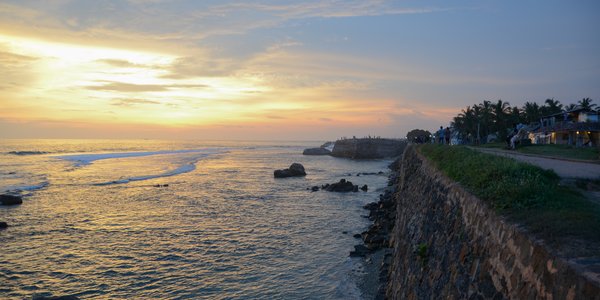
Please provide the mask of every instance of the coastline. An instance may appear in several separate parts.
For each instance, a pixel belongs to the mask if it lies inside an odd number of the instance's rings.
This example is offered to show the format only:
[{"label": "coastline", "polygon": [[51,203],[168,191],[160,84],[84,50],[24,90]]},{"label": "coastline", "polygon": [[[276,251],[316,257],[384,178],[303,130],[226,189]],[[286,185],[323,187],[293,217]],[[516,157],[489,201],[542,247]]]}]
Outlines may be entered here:
[{"label": "coastline", "polygon": [[379,195],[379,201],[367,204],[363,208],[369,211],[368,219],[372,221],[367,230],[360,234],[361,239],[361,243],[355,246],[355,251],[350,252],[350,256],[357,256],[363,258],[364,273],[358,285],[360,290],[362,291],[363,299],[385,299],[385,294],[389,276],[389,270],[392,260],[393,249],[391,247],[390,239],[392,235],[392,230],[395,222],[396,210],[395,201],[393,197],[396,193],[397,189],[398,169],[400,165],[401,156],[388,166],[390,173],[388,177],[388,181],[383,193]]}]

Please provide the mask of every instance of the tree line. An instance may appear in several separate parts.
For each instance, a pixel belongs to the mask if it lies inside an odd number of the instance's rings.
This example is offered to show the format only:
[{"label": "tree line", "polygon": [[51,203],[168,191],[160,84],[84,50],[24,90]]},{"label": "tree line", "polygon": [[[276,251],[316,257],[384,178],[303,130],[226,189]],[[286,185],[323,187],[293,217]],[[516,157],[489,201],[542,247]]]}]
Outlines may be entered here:
[{"label": "tree line", "polygon": [[452,119],[451,125],[463,140],[471,138],[473,142],[478,137],[482,138],[495,133],[499,139],[503,141],[507,137],[514,125],[519,123],[528,124],[539,121],[541,117],[573,110],[579,108],[594,111],[597,107],[591,98],[584,98],[574,104],[564,106],[557,100],[547,98],[541,106],[535,102],[526,102],[522,107],[512,106],[507,102],[500,100],[494,102],[486,100],[481,103],[468,106]]}]

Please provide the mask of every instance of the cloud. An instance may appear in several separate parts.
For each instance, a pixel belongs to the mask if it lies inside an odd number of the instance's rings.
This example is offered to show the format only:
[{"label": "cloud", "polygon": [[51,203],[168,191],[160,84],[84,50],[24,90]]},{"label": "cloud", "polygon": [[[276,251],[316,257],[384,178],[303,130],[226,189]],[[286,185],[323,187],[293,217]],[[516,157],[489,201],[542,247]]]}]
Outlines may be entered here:
[{"label": "cloud", "polygon": [[111,66],[125,68],[148,68],[151,66],[147,66],[130,62],[126,60],[114,59],[101,59],[95,61],[106,64]]},{"label": "cloud", "polygon": [[28,63],[36,60],[39,58],[8,52],[0,51],[0,62],[3,66],[8,65],[19,65],[24,63]]},{"label": "cloud", "polygon": [[139,104],[146,104],[153,105],[160,104],[162,103],[157,101],[151,100],[142,99],[130,98],[124,98],[122,99],[113,99],[110,104],[114,106],[127,107],[133,106]]},{"label": "cloud", "polygon": [[238,3],[231,3],[209,7],[205,12],[195,14],[199,17],[205,17],[211,15],[219,15],[223,16],[230,15],[245,11],[252,11],[265,13],[272,18],[276,18],[281,22],[293,19],[320,17],[325,18],[355,17],[362,16],[396,15],[403,14],[422,14],[448,10],[444,9],[431,7],[423,8],[406,8],[394,7],[392,2],[380,0],[343,1],[339,0],[330,0],[328,1],[310,1],[302,3],[286,4]]},{"label": "cloud", "polygon": [[177,59],[166,69],[169,73],[160,77],[162,78],[173,79],[181,79],[197,77],[218,77],[230,75],[240,68],[239,63],[237,63],[232,59],[206,58],[202,58],[190,56],[182,57]]},{"label": "cloud", "polygon": [[287,119],[286,117],[275,115],[269,115],[265,116],[266,118],[276,120],[283,120]]},{"label": "cloud", "polygon": [[199,84],[168,84],[164,85],[160,84],[135,84],[119,82],[106,82],[101,85],[84,86],[87,89],[92,90],[105,91],[128,92],[158,92],[167,91],[172,89],[191,88],[207,88],[207,85]]}]

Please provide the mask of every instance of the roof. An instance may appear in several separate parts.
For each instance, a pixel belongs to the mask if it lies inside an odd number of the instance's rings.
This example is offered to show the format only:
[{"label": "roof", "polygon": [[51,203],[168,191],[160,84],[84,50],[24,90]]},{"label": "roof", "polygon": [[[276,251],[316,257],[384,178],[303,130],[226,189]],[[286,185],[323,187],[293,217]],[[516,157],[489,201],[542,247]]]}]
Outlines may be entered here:
[{"label": "roof", "polygon": [[541,118],[546,118],[550,117],[563,116],[566,112],[567,114],[574,113],[587,112],[591,112],[597,114],[599,113],[595,111],[590,109],[583,108],[579,106],[577,106],[577,107],[571,110],[553,114],[549,115],[542,116]]}]

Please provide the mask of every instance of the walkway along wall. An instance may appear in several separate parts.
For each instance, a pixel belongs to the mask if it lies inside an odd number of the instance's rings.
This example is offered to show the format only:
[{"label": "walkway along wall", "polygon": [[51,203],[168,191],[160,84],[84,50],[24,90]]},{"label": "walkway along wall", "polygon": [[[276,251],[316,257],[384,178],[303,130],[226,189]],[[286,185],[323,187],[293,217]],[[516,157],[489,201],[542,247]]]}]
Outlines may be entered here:
[{"label": "walkway along wall", "polygon": [[432,299],[439,298],[474,299],[600,299],[600,284],[579,274],[563,260],[552,255],[539,243],[532,240],[517,226],[507,223],[482,201],[466,191],[458,184],[450,180],[438,171],[416,151],[414,147],[409,146],[404,153],[398,181],[396,223],[390,243],[394,249],[386,295],[389,299]]}]

